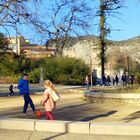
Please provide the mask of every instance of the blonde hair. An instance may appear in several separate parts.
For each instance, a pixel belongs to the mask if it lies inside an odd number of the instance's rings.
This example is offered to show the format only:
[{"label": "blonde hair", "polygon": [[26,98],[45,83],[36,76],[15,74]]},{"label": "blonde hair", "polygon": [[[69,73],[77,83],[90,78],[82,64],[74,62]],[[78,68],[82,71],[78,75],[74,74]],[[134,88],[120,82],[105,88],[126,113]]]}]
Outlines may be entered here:
[{"label": "blonde hair", "polygon": [[46,86],[54,90],[55,92],[56,90],[53,84],[50,80],[45,80],[44,82],[44,86]]}]

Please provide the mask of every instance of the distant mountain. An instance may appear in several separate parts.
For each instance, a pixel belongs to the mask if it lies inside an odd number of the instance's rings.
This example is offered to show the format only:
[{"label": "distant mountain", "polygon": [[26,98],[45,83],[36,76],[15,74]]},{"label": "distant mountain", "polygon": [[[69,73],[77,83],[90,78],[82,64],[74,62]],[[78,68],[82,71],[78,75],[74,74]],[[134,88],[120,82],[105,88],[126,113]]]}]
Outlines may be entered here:
[{"label": "distant mountain", "polygon": [[[98,43],[99,38],[96,36],[82,36],[80,37],[70,37],[67,42],[65,47],[64,50],[63,56],[74,57],[79,58],[86,62],[86,63],[90,65],[92,59],[92,66],[98,70],[100,74],[99,60],[98,55],[99,52]],[[128,56],[133,60],[139,62],[140,62],[140,36],[139,36],[126,40],[120,41],[116,41],[108,40],[107,52],[105,53],[111,53],[113,49],[118,49],[120,52],[125,53],[126,57]],[[113,56],[112,57],[113,59]]]},{"label": "distant mountain", "polygon": [[112,46],[111,44],[111,48],[113,48],[117,46],[119,48],[120,48],[121,51],[127,53],[131,58],[132,59],[135,61],[140,62],[140,36],[136,36],[138,37],[131,38],[127,40],[121,41],[113,41]]}]

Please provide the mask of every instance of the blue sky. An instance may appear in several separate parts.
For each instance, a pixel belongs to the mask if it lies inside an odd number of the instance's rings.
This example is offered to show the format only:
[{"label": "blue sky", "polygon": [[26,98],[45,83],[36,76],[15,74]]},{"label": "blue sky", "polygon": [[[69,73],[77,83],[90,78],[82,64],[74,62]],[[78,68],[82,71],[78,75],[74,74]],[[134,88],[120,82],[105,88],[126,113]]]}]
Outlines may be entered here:
[{"label": "blue sky", "polygon": [[120,20],[116,19],[111,19],[111,21],[109,21],[111,25],[114,29],[120,29],[120,31],[112,31],[111,36],[112,37],[109,39],[115,40],[123,40],[128,39],[133,37],[138,36],[140,35],[140,1],[138,0],[126,0],[125,3],[126,8],[125,6],[124,8],[120,10],[120,13],[122,13],[119,18],[120,18]]},{"label": "blue sky", "polygon": [[[119,9],[120,14],[116,16],[120,18],[118,19],[114,18],[110,18],[108,19],[108,23],[110,24],[113,29],[108,39],[120,41],[118,40],[125,40],[133,37],[138,36],[140,35],[140,1],[138,0],[125,0],[125,4],[124,2],[125,7],[120,10]],[[23,36],[24,34],[25,38],[31,40],[31,43],[36,43],[41,44],[38,40],[40,41],[38,36],[30,29],[26,26],[27,27],[22,26]],[[47,3],[50,1],[43,0],[44,4],[42,4],[42,6],[37,8],[38,12],[40,9],[44,9],[43,10],[39,12],[44,13],[46,9],[46,5],[47,6],[49,5]],[[15,36],[15,32],[12,30],[10,30],[10,34],[13,36]],[[98,32],[97,34],[97,29],[96,29],[92,32],[96,35],[100,34]],[[100,0],[98,0],[93,1],[96,2]],[[98,22],[96,21],[95,21],[96,23]],[[89,1],[91,0],[86,0]],[[95,28],[97,28],[96,26]],[[118,31],[119,30],[121,31]]]}]

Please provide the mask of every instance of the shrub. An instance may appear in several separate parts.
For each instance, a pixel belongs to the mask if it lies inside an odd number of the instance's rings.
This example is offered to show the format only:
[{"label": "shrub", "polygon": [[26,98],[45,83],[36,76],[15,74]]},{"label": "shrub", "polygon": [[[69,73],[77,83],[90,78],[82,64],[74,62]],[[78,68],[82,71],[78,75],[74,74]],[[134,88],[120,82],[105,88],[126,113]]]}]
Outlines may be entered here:
[{"label": "shrub", "polygon": [[29,75],[29,79],[31,83],[38,83],[40,79],[40,69],[42,66],[43,70],[44,79],[49,79],[55,83],[62,84],[75,84],[73,85],[79,84],[83,84],[84,82],[85,77],[89,72],[89,68],[82,60],[71,58],[46,58],[41,60],[35,61],[32,60],[32,61],[26,58],[22,55],[20,56],[16,56],[16,54],[9,54],[7,53],[0,63],[0,76],[7,77],[12,77],[7,79],[11,79],[9,80],[5,80],[8,82],[17,82],[21,74],[27,72]]},{"label": "shrub", "polygon": [[30,83],[39,83],[40,77],[40,73],[39,68],[37,68],[35,69],[29,73],[29,79]]},{"label": "shrub", "polygon": [[49,79],[56,83],[67,84],[82,84],[84,83],[84,79],[85,77],[89,72],[89,67],[86,65],[85,65],[83,61],[77,59],[71,58],[48,58],[45,60],[44,73],[44,77],[45,79]]}]

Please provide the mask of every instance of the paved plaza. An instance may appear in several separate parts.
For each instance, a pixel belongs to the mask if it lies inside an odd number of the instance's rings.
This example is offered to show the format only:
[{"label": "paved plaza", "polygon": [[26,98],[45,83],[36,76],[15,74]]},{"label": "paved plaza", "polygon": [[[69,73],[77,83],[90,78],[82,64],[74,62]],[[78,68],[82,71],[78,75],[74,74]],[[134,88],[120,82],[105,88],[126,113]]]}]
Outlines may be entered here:
[{"label": "paved plaza", "polygon": [[[76,92],[72,93],[60,93],[61,97],[61,99],[57,104],[56,110],[53,112],[56,120],[78,121],[85,121],[104,122],[125,122],[123,123],[132,122],[140,122],[140,105],[130,105],[110,104],[104,104],[90,103],[83,100],[83,93],[79,92]],[[27,115],[25,116],[22,115],[23,100],[23,96],[13,96],[7,97],[0,97],[0,118],[26,118],[31,119],[36,117],[32,112],[30,106],[28,109]],[[36,109],[41,109],[42,112],[44,112],[44,108],[40,105],[40,101],[42,97],[42,92],[37,93],[39,94],[35,94],[31,95],[32,98],[36,107]],[[45,119],[45,115],[43,115],[40,119]],[[66,90],[68,89],[64,88],[60,90]]]},{"label": "paved plaza", "polygon": [[[94,122],[113,122],[134,123],[140,123],[140,105],[130,105],[108,104],[103,104],[91,103],[84,101],[83,94],[82,92],[78,92],[78,89],[77,92],[62,92],[60,93],[61,99],[57,104],[56,110],[54,111],[54,115],[56,120],[77,121],[81,121],[85,122],[89,121]],[[14,137],[14,140],[19,139],[18,138],[23,136],[21,135],[26,135],[25,139],[35,139],[33,138],[40,139],[48,140],[51,139],[55,140],[64,139],[69,139],[74,140],[79,139],[84,140],[84,139],[88,140],[92,139],[103,140],[107,140],[105,139],[112,140],[113,137],[113,140],[114,140],[119,138],[123,140],[136,140],[140,139],[139,136],[104,136],[103,134],[102,136],[96,135],[88,135],[72,134],[54,133],[38,132],[24,131],[6,130],[2,130],[1,128],[0,133],[0,139],[2,138],[3,140],[3,135],[6,135],[5,140],[8,140],[10,136]],[[33,114],[30,107],[28,109],[27,115],[23,115],[22,113],[23,101],[23,97],[21,96],[9,96],[0,97],[0,118],[15,118],[34,119],[45,120],[44,109],[40,104],[40,101],[42,97],[42,93],[40,88],[40,91],[36,92],[36,94],[32,94],[31,96],[37,109],[42,109],[40,110],[44,113],[43,114],[41,118],[37,118],[37,116]],[[60,91],[67,91],[68,87],[66,88],[62,87]],[[74,91],[75,87],[71,87]],[[86,88],[81,89],[84,91],[85,89]],[[15,135],[18,134],[17,136]]]},{"label": "paved plaza", "polygon": [[140,137],[138,136],[132,136],[116,135],[96,135],[80,134],[63,133],[53,133],[47,132],[31,131],[25,131],[21,130],[23,131],[11,130],[0,130],[0,139],[3,140],[140,140]]}]

